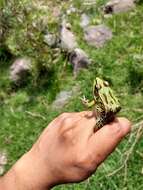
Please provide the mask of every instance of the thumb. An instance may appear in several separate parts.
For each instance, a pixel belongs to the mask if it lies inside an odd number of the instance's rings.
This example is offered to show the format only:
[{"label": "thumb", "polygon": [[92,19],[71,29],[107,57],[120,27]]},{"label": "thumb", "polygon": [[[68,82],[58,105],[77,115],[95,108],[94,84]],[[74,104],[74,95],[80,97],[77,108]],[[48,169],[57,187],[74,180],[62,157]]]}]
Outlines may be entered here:
[{"label": "thumb", "polygon": [[93,134],[89,140],[89,145],[88,143],[89,148],[97,163],[96,164],[98,165],[105,160],[108,155],[113,151],[122,139],[124,137],[130,132],[131,128],[131,124],[127,119],[123,118],[116,118],[115,121],[110,124],[106,125],[95,133],[96,134]]}]

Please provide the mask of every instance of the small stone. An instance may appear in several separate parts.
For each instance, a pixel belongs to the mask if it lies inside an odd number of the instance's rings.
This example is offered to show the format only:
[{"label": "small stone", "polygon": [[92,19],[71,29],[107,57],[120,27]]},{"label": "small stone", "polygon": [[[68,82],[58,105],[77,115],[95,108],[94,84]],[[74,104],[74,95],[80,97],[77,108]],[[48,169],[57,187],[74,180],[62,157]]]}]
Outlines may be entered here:
[{"label": "small stone", "polygon": [[90,20],[89,16],[84,13],[84,14],[81,15],[81,19],[80,26],[83,28],[89,25],[90,21]]},{"label": "small stone", "polygon": [[83,68],[88,68],[88,67],[91,62],[89,59],[88,55],[81,49],[77,48],[75,50],[70,53],[69,58],[69,62],[73,65],[74,71],[74,75],[77,75],[78,71]]},{"label": "small stone", "polygon": [[143,55],[141,54],[134,54],[133,57],[134,60],[141,61],[142,63],[143,59]]},{"label": "small stone", "polygon": [[60,110],[61,109],[68,104],[70,100],[73,96],[77,96],[81,91],[80,85],[78,82],[76,85],[71,88],[72,89],[68,91],[64,90],[60,92],[57,95],[55,99],[55,100],[52,105],[52,109]]},{"label": "small stone", "polygon": [[56,18],[60,17],[61,13],[61,11],[59,7],[54,7],[52,13],[53,17],[57,17]]},{"label": "small stone", "polygon": [[5,151],[1,152],[0,153],[0,165],[6,165],[7,163],[7,155]]},{"label": "small stone", "polygon": [[83,0],[83,4],[86,6],[91,6],[96,5],[96,0]]},{"label": "small stone", "polygon": [[110,14],[115,13],[126,12],[134,8],[135,8],[135,0],[111,0],[105,5],[104,10],[105,14]]},{"label": "small stone", "polygon": [[55,100],[52,105],[52,108],[55,109],[60,109],[64,107],[68,102],[72,95],[72,91],[61,91],[57,96]]},{"label": "small stone", "polygon": [[4,171],[4,166],[1,166],[0,164],[0,176],[3,175]]},{"label": "small stone", "polygon": [[70,24],[65,22],[66,21],[63,21],[60,34],[61,46],[61,47],[64,51],[69,52],[73,51],[78,45],[76,41],[76,37],[75,36],[72,32],[71,30],[71,26]]},{"label": "small stone", "polygon": [[72,4],[67,11],[66,10],[67,15],[71,15],[72,13],[76,13],[77,12],[77,8],[75,8]]},{"label": "small stone", "polygon": [[49,33],[45,35],[44,36],[44,42],[50,47],[55,47],[57,42],[57,39],[55,34],[51,34]]},{"label": "small stone", "polygon": [[141,174],[143,175],[143,167],[141,170]]},{"label": "small stone", "polygon": [[112,32],[107,26],[103,25],[98,25],[96,26],[87,26],[89,27],[85,28],[84,33],[85,40],[86,40],[88,44],[97,48],[100,48],[104,46],[102,45],[104,45],[106,41],[110,40],[112,37]]},{"label": "small stone", "polygon": [[0,44],[3,39],[3,31],[1,27],[0,30]]},{"label": "small stone", "polygon": [[17,58],[10,68],[10,78],[12,81],[13,82],[18,85],[24,83],[27,78],[28,74],[30,73],[32,64],[30,59],[28,58],[19,58],[18,60]]},{"label": "small stone", "polygon": [[4,175],[3,174],[5,170],[5,166],[7,163],[7,156],[6,151],[0,151],[0,175]]}]

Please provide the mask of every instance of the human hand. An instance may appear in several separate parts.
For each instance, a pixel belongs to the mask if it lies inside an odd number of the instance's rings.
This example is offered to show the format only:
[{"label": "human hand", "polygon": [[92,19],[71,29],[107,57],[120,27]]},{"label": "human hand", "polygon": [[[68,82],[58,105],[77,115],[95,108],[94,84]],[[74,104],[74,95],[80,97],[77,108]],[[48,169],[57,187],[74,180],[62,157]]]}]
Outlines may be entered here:
[{"label": "human hand", "polygon": [[93,173],[95,172],[97,168],[108,156],[116,147],[123,137],[127,135],[130,132],[131,126],[130,122],[124,118],[117,118],[111,123],[96,131],[94,131],[94,127],[96,123],[95,117],[92,112],[82,112],[78,113],[65,113],[61,115],[52,121],[49,125],[43,132],[36,143],[33,145],[32,149],[21,158],[15,165],[7,175],[7,180],[12,172],[15,177],[20,190],[32,190],[30,189],[38,190],[42,190],[53,187],[58,184],[68,183],[73,182],[79,182],[89,177]]}]

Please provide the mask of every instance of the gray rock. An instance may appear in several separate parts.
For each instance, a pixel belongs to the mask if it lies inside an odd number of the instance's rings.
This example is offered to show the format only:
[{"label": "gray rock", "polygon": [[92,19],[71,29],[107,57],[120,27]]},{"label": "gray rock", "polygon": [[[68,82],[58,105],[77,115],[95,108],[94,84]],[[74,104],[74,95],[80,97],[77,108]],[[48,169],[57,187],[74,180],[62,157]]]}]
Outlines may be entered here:
[{"label": "gray rock", "polygon": [[126,12],[129,10],[133,9],[134,7],[135,9],[135,0],[111,0],[108,2],[107,3],[104,8],[104,12],[107,14],[115,13]]},{"label": "gray rock", "polygon": [[1,151],[3,152],[0,152],[0,175],[2,175],[3,174],[5,169],[5,165],[7,164],[7,155],[5,151]]},{"label": "gray rock", "polygon": [[52,105],[52,109],[56,109],[60,110],[61,109],[68,104],[68,103],[73,96],[77,96],[78,92],[79,94],[81,90],[80,91],[80,86],[78,83],[74,86],[73,86],[71,90],[69,91],[64,90],[62,91],[57,95],[55,100]]},{"label": "gray rock", "polygon": [[76,48],[75,50],[70,53],[69,58],[69,62],[73,65],[74,71],[74,75],[77,75],[78,71],[83,68],[88,68],[88,66],[91,62],[88,56],[82,49]]},{"label": "gray rock", "polygon": [[71,29],[71,25],[64,20],[61,27],[60,37],[61,45],[60,45],[63,50],[67,52],[70,52],[74,50],[78,45],[76,41],[76,37],[75,36],[72,32]]},{"label": "gray rock", "polygon": [[56,6],[56,7],[53,8],[52,12],[52,16],[56,18],[59,18],[61,15],[61,8]]},{"label": "gray rock", "polygon": [[70,14],[78,12],[77,9],[78,8],[76,8],[71,4],[69,8],[67,10],[67,12],[66,10],[67,15],[72,15]]},{"label": "gray rock", "polygon": [[55,34],[47,33],[48,34],[44,35],[44,42],[50,47],[55,47],[57,44],[57,38]]},{"label": "gray rock", "polygon": [[109,41],[112,37],[112,32],[107,26],[103,25],[98,25],[96,26],[87,26],[89,27],[85,28],[84,33],[85,40],[86,40],[88,44],[94,46],[94,47],[99,48],[103,47],[103,46],[108,39]]},{"label": "gray rock", "polygon": [[91,6],[96,5],[96,0],[83,0],[83,4],[86,6]]},{"label": "gray rock", "polygon": [[1,46],[1,42],[3,39],[3,31],[1,27],[0,30],[0,44]]},{"label": "gray rock", "polygon": [[6,165],[7,163],[7,155],[5,151],[1,152],[0,153],[0,165]]},{"label": "gray rock", "polygon": [[26,58],[20,58],[15,60],[15,61],[10,68],[10,77],[11,81],[18,85],[24,83],[27,78],[27,77],[31,70],[32,64],[31,60],[30,59],[25,57]]},{"label": "gray rock", "polygon": [[68,102],[69,100],[72,96],[72,91],[61,91],[57,96],[55,100],[52,105],[52,108],[55,109],[60,109],[64,107]]},{"label": "gray rock", "polygon": [[84,28],[89,25],[90,21],[90,20],[89,16],[84,13],[81,15],[81,18],[80,25],[83,29]]}]

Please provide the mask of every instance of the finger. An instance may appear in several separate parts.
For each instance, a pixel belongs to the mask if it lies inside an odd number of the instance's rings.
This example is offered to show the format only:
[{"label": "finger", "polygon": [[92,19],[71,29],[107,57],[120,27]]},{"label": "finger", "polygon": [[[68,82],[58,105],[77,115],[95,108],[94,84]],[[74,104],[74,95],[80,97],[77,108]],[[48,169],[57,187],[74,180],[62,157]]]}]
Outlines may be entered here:
[{"label": "finger", "polygon": [[76,112],[72,112],[74,113],[63,113],[51,121],[49,124],[42,133],[39,138],[40,139],[49,132],[54,130],[55,132],[55,130],[59,132],[60,129],[61,131],[63,126],[64,130],[68,130],[71,126],[72,128],[73,123],[75,123],[75,120],[78,120],[82,117],[80,116],[79,118],[79,114]]},{"label": "finger", "polygon": [[88,144],[90,152],[93,156],[97,166],[114,150],[123,137],[124,137],[130,132],[131,128],[131,124],[127,119],[123,118],[117,118],[119,119],[115,119],[115,121],[108,125],[106,125],[95,133],[92,136],[89,140],[89,144]]},{"label": "finger", "polygon": [[81,133],[81,134],[85,133],[87,137],[88,136],[91,135],[93,132],[94,127],[96,123],[95,116],[93,112],[89,111],[85,111],[81,112],[65,113],[63,113],[52,121],[48,126],[46,130],[44,132],[45,134],[48,130],[59,127],[59,131],[63,131],[65,132],[71,129],[75,129],[75,130],[77,134]]},{"label": "finger", "polygon": [[85,112],[80,112],[80,113],[82,117],[82,119],[78,121],[77,125],[77,127],[78,125],[77,130],[79,130],[82,136],[84,135],[86,138],[86,139],[90,137],[95,132],[96,118],[93,112],[89,111],[83,111]]},{"label": "finger", "polygon": [[91,120],[89,119],[94,120],[95,120],[95,116],[93,112],[89,111],[83,111],[81,112],[64,113],[60,115],[60,116],[55,119],[56,120],[51,123],[56,122],[58,122],[63,124],[67,126],[75,125],[76,128],[76,122],[80,120],[81,119],[85,118],[87,120]]},{"label": "finger", "polygon": [[64,113],[63,113],[54,119],[48,126],[48,128],[59,126],[60,126],[62,123],[63,125],[66,120],[66,125],[72,124],[74,120],[75,120],[80,117],[78,117],[79,115],[79,113],[78,112],[66,113],[68,112]]},{"label": "finger", "polygon": [[64,113],[56,119],[51,124],[52,127],[53,125],[53,124],[57,126],[57,125],[61,126],[58,128],[58,132],[61,133],[65,133],[70,131],[70,130],[76,135],[74,136],[78,136],[78,138],[82,136],[82,140],[87,139],[87,137],[93,133],[95,124],[96,124],[95,115],[94,117],[93,112],[89,111],[83,111],[83,112],[65,113]]}]

